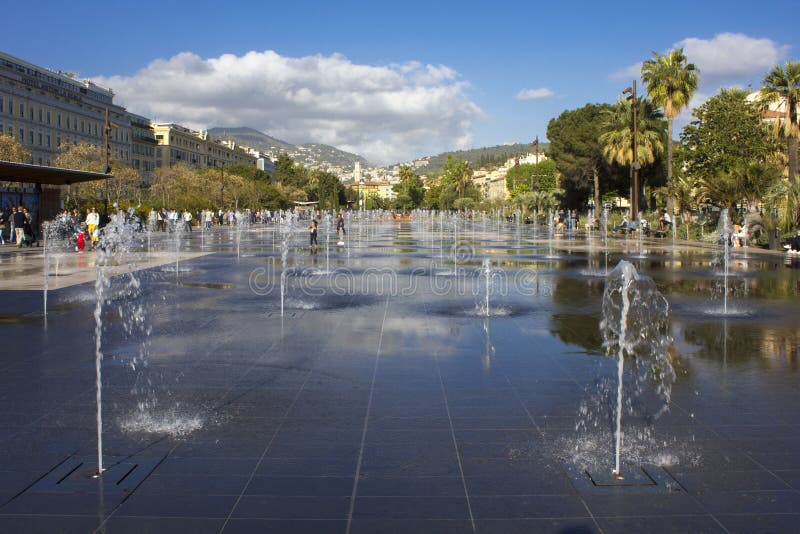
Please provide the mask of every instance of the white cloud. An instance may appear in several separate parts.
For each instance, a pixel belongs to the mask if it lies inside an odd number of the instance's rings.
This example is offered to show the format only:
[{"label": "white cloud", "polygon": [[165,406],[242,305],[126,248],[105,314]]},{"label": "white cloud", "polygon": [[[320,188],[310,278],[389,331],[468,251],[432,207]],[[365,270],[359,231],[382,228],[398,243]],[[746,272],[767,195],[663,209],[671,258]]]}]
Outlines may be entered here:
[{"label": "white cloud", "polygon": [[180,53],[168,59],[155,60],[132,76],[95,76],[93,80],[114,89],[118,101],[132,111],[162,122],[176,122],[193,128],[249,126],[281,139],[296,143],[309,142],[325,143],[363,155],[373,162],[383,164],[403,161],[420,155],[470,147],[473,122],[484,115],[465,93],[468,86],[453,69],[443,65],[425,65],[414,61],[384,66],[356,64],[340,54],[286,58],[273,51],[253,52],[240,56],[227,54],[214,58],[202,58],[190,52]]},{"label": "white cloud", "polygon": [[520,101],[537,100],[549,98],[555,95],[553,91],[547,88],[538,88],[536,89],[527,89],[519,91],[516,96],[516,99]]},{"label": "white cloud", "polygon": [[[719,87],[745,81],[759,82],[768,71],[786,57],[789,50],[788,46],[779,44],[767,38],[756,38],[738,33],[720,33],[710,39],[691,37],[679,41],[673,44],[672,49],[682,48],[689,62],[694,63],[700,71],[700,85]],[[640,78],[642,62],[616,70],[610,77],[615,80]]]},{"label": "white cloud", "polygon": [[613,80],[625,80],[638,79],[641,73],[642,61],[633,65],[628,66],[618,70],[611,74],[610,78]]},{"label": "white cloud", "polygon": [[788,47],[766,38],[756,38],[738,33],[721,33],[710,39],[705,39],[690,37],[675,43],[674,47],[683,48],[688,60],[697,65],[703,78],[709,82],[723,83],[748,77],[757,77],[760,81],[770,68],[781,61],[788,54]]},{"label": "white cloud", "polygon": [[[779,44],[767,38],[757,38],[739,33],[720,33],[709,39],[690,37],[681,40],[673,44],[672,49],[682,48],[689,62],[694,63],[700,71],[697,91],[693,96],[689,105],[676,118],[674,125],[675,136],[687,124],[693,120],[692,111],[718,92],[721,87],[746,87],[750,84],[757,89],[769,70],[788,56],[789,46]],[[642,62],[612,72],[611,79],[620,80],[640,79]],[[643,86],[642,93],[647,90]]]}]

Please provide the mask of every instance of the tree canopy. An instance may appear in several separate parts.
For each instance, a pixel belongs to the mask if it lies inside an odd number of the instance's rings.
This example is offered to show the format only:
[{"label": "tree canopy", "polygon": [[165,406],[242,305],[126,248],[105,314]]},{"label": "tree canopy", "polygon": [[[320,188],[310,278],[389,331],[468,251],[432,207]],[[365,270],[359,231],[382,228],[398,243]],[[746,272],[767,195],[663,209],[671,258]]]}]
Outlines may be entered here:
[{"label": "tree canopy", "polygon": [[568,203],[577,206],[585,203],[586,199],[593,195],[595,205],[600,206],[602,192],[611,189],[612,167],[605,159],[599,139],[601,132],[601,117],[613,107],[608,104],[587,104],[581,108],[565,111],[548,123],[547,134],[550,144],[548,155],[553,159],[561,178],[560,184]]},{"label": "tree canopy", "polygon": [[699,178],[714,178],[720,173],[729,173],[742,164],[765,162],[775,154],[776,145],[762,119],[757,105],[747,101],[747,93],[738,89],[722,89],[720,93],[710,98],[693,112],[695,119],[682,130],[681,139],[686,148],[685,155],[685,162],[690,173]]}]

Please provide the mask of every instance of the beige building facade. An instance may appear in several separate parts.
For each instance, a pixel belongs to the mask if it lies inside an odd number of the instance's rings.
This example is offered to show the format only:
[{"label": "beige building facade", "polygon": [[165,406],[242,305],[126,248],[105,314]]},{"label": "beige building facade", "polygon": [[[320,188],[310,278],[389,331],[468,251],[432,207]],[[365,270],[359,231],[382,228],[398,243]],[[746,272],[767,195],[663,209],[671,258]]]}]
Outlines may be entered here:
[{"label": "beige building facade", "polygon": [[473,185],[481,192],[484,199],[489,200],[506,200],[509,195],[506,180],[507,169],[503,167],[492,171],[481,169],[475,172],[472,179]]},{"label": "beige building facade", "polygon": [[169,123],[165,124],[152,124],[157,144],[155,151],[155,157],[156,167],[169,167],[182,163],[197,168],[243,165],[255,166],[256,158],[244,150],[236,146],[233,142],[216,140],[212,138],[204,131],[196,131],[177,124]]},{"label": "beige building facade", "polygon": [[110,132],[111,159],[127,164],[131,163],[131,125],[125,109],[113,103],[114,91],[99,86],[90,81],[80,81],[64,74],[33,65],[11,55],[0,52],[0,129],[3,133],[14,136],[31,155],[30,163],[41,165],[51,165],[61,146],[83,142],[99,146],[104,145],[105,114],[107,109],[110,121],[116,126]]},{"label": "beige building facade", "polygon": [[149,119],[139,115],[128,113],[128,118],[131,125],[131,166],[142,173],[144,177],[149,178],[156,167],[155,152],[157,144],[153,128]]}]

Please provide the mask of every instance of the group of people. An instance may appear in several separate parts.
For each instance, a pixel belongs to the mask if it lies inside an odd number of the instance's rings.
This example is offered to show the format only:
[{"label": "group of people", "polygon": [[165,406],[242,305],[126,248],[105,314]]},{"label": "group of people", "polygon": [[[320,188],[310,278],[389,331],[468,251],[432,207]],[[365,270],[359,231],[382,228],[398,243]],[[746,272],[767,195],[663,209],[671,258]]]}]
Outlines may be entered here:
[{"label": "group of people", "polygon": [[93,250],[98,246],[101,230],[101,217],[96,208],[87,208],[84,213],[76,209],[71,212],[67,210],[62,211],[57,217],[55,222],[57,223],[48,234],[48,238],[52,237],[59,240],[72,242],[77,252],[83,252],[88,245]]},{"label": "group of people", "polygon": [[[316,212],[316,216],[312,218],[308,228],[310,233],[310,241],[309,243],[312,251],[316,249],[318,245],[318,219],[320,219],[322,215],[319,209]],[[343,244],[344,235],[346,235],[344,219],[342,212],[339,212],[337,216],[336,230],[339,240],[339,245]]]},{"label": "group of people", "polygon": [[[639,220],[629,221],[628,216],[624,215],[620,224],[614,227],[614,232],[625,233],[641,231],[644,235],[649,236],[651,231],[649,221],[640,214]],[[664,237],[670,230],[672,226],[672,221],[668,211],[662,209],[659,215],[658,222],[658,227],[655,233],[655,237]]]},{"label": "group of people", "polygon": [[36,232],[31,213],[23,205],[16,207],[11,207],[8,213],[0,212],[0,243],[5,245],[6,241],[3,235],[7,224],[9,225],[9,244],[15,243],[19,249],[23,246],[29,247],[38,243]]},{"label": "group of people", "polygon": [[620,224],[614,227],[613,231],[616,233],[622,233],[624,234],[629,233],[642,232],[643,235],[648,236],[650,235],[650,229],[649,222],[643,217],[639,220],[634,219],[633,221],[629,221],[628,216],[624,215]]}]

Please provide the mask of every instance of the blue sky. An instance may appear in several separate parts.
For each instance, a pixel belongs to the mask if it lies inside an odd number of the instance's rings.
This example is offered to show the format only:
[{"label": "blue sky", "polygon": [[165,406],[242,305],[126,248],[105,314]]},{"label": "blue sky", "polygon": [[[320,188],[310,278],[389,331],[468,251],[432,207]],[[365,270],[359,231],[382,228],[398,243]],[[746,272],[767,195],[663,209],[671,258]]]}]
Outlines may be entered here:
[{"label": "blue sky", "polygon": [[[762,4],[727,2],[612,3],[608,2],[455,2],[430,0],[426,2],[150,2],[42,2],[4,6],[4,17],[21,23],[5,26],[2,50],[38,65],[74,72],[114,88],[119,104],[160,121],[173,121],[196,127],[248,125],[290,142],[324,142],[362,154],[375,163],[386,164],[454,149],[546,138],[547,122],[563,111],[592,102],[613,102],[628,84],[640,62],[680,44],[701,70],[701,86],[695,105],[724,86],[757,87],[770,65],[799,58],[795,2],[776,0]],[[537,98],[517,98],[525,90]]]}]

